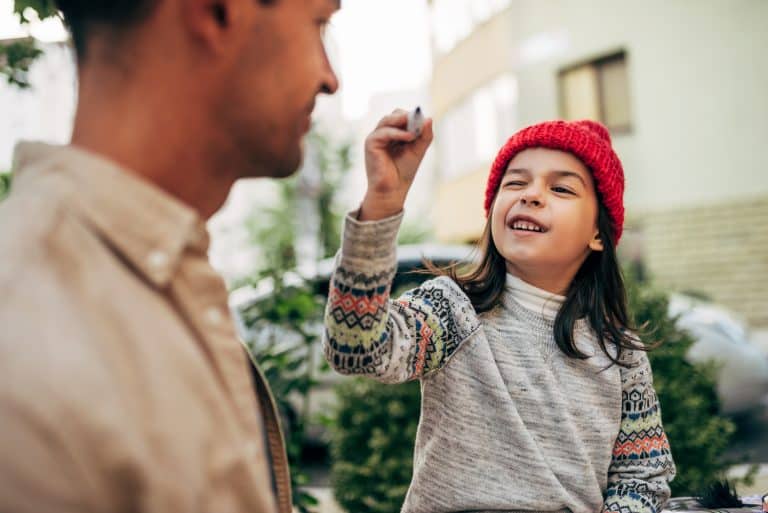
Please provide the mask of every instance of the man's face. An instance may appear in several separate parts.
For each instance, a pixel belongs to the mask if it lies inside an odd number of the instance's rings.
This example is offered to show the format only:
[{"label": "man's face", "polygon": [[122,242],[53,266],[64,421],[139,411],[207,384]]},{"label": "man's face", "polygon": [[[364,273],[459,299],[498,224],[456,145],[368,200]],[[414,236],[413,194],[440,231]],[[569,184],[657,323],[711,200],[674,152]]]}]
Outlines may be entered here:
[{"label": "man's face", "polygon": [[276,0],[265,6],[257,0],[250,0],[241,16],[245,18],[245,28],[240,44],[234,45],[230,53],[231,65],[219,76],[220,82],[213,115],[216,120],[210,128],[226,132],[211,135],[216,138],[229,138],[238,157],[235,161],[243,168],[231,170],[239,177],[256,176],[284,177],[294,173],[302,161],[302,138],[310,128],[310,118],[318,93],[332,94],[338,89],[338,81],[330,65],[323,41],[324,29],[330,17],[338,6],[338,0]]}]

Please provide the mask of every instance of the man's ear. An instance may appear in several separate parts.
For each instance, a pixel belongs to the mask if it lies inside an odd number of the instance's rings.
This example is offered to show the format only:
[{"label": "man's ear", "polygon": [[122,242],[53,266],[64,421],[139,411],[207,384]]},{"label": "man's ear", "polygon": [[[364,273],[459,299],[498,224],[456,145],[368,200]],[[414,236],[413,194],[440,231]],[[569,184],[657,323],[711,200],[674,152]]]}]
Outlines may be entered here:
[{"label": "man's ear", "polygon": [[599,234],[599,232],[595,232],[593,237],[589,243],[589,248],[594,251],[603,251],[604,247],[603,242]]},{"label": "man's ear", "polygon": [[238,23],[242,8],[243,0],[187,0],[183,3],[182,10],[185,24],[190,34],[205,46],[216,52],[220,51],[226,44],[228,37]]}]

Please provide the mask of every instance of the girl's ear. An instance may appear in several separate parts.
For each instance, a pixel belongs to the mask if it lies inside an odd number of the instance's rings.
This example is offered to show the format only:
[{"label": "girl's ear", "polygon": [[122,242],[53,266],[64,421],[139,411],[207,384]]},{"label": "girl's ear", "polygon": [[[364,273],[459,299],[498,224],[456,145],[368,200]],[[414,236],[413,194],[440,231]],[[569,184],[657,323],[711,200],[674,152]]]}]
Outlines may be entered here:
[{"label": "girl's ear", "polygon": [[603,243],[600,237],[599,232],[595,232],[595,234],[589,243],[589,248],[594,251],[603,251],[604,249]]}]

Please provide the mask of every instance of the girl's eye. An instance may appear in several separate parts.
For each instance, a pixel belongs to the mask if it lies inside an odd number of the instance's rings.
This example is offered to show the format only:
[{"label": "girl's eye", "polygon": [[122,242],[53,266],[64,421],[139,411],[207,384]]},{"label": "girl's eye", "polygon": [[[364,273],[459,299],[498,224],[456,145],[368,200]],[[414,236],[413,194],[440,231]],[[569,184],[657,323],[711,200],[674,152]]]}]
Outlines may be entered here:
[{"label": "girl's eye", "polygon": [[559,186],[556,186],[552,188],[553,191],[557,193],[568,194],[574,194],[574,192],[567,188]]},{"label": "girl's eye", "polygon": [[504,187],[512,186],[513,187],[518,187],[526,185],[526,183],[522,181],[511,181],[504,183]]}]

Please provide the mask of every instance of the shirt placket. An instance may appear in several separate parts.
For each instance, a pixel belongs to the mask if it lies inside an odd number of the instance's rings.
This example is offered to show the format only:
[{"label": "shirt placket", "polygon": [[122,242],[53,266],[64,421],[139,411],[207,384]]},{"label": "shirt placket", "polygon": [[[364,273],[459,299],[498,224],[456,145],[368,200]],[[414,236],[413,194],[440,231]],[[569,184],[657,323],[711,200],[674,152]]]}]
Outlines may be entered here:
[{"label": "shirt placket", "polygon": [[205,256],[187,252],[182,258],[171,285],[172,293],[185,318],[202,343],[202,348],[213,369],[217,379],[225,390],[237,418],[246,436],[243,448],[252,464],[264,466],[269,475],[264,443],[263,413],[252,384],[247,356],[237,338],[227,305],[227,292],[221,279],[210,266]]}]

